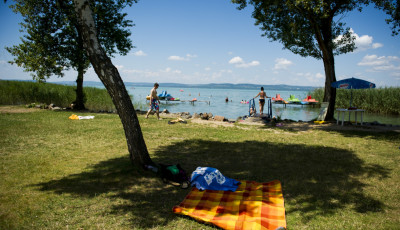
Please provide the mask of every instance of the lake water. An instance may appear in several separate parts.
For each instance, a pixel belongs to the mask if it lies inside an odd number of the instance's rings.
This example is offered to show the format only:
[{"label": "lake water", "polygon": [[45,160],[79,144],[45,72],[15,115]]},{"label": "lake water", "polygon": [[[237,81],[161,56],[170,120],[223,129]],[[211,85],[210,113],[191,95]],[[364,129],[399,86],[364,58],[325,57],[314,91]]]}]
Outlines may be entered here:
[{"label": "lake water", "polygon": [[[235,119],[241,116],[248,115],[249,105],[240,103],[243,100],[249,100],[258,94],[258,90],[222,89],[192,88],[173,88],[175,87],[163,88],[161,85],[157,90],[159,94],[163,91],[167,91],[173,98],[180,98],[181,102],[168,102],[162,101],[160,107],[160,111],[167,109],[170,113],[183,112],[188,112],[193,115],[195,113],[207,113],[211,112],[214,115],[219,115],[231,119]],[[320,109],[311,106],[291,105],[287,105],[286,108],[281,104],[272,104],[272,115],[276,117],[279,116],[283,119],[309,121],[315,119],[318,115]],[[148,110],[145,97],[150,94],[151,87],[127,87],[128,93],[133,96],[133,101],[135,109]],[[400,125],[400,116],[388,116],[364,113],[364,122],[378,121],[379,123]],[[308,91],[276,91],[270,90],[266,92],[268,96],[275,97],[276,94],[280,94],[283,99],[287,99],[292,94],[301,100],[307,96]],[[198,99],[196,103],[185,102],[194,98]],[[255,105],[259,113],[258,98]],[[229,102],[224,102],[228,96]],[[264,112],[267,112],[265,107]]]}]

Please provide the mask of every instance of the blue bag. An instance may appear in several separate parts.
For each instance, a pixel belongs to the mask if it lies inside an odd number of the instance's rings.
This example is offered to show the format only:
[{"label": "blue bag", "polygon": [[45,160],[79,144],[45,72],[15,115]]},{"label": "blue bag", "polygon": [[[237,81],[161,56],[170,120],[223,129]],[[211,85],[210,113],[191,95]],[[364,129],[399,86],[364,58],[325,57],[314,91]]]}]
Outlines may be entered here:
[{"label": "blue bag", "polygon": [[240,183],[239,181],[223,176],[221,172],[217,169],[209,167],[197,167],[195,171],[194,170],[191,176],[191,184],[192,186],[196,186],[197,189],[202,190],[215,190],[230,191],[234,192],[237,188]]}]

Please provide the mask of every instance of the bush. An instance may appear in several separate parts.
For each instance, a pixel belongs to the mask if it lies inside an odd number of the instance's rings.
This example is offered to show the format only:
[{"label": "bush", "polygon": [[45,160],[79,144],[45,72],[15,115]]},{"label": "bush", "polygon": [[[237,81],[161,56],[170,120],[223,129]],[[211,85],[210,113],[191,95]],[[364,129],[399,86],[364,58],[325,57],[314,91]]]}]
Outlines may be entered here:
[{"label": "bush", "polygon": [[[23,81],[8,81],[0,80],[0,105],[16,105],[36,103],[54,104],[61,107],[69,107],[72,102],[76,100],[75,86],[58,85],[58,84]],[[106,89],[101,89],[93,87],[84,87],[84,92],[86,100],[85,105],[86,108],[93,111],[114,111],[115,107]]]},{"label": "bush", "polygon": [[[337,89],[336,98],[336,108],[348,108],[351,96],[351,92],[353,96],[352,105],[354,107],[365,109],[368,112],[374,113],[385,114],[400,115],[400,88],[390,87],[384,87],[386,88],[366,89],[355,89],[351,90],[345,89]],[[319,101],[323,101],[324,92],[324,88],[318,88],[311,92],[312,97]]]}]

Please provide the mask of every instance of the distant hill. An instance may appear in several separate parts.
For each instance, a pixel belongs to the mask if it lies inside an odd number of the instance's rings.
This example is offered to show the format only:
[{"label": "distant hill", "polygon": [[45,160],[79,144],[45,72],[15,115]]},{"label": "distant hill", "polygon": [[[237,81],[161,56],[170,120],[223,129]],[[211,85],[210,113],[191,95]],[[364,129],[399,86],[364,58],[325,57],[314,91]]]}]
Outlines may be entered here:
[{"label": "distant hill", "polygon": [[[242,89],[255,90],[259,90],[261,86],[266,90],[272,90],[293,91],[311,91],[319,87],[305,86],[295,86],[282,84],[276,85],[247,84],[241,84],[221,83],[199,84],[192,84],[170,83],[160,83],[161,87],[164,88],[172,87],[177,88],[197,88],[220,89]],[[153,87],[154,83],[136,82],[125,82],[126,87]],[[88,81],[84,81],[84,86],[95,87],[104,87],[101,82]],[[52,82],[57,84],[72,85],[77,84],[73,81],[64,81],[60,82]]]},{"label": "distant hill", "polygon": [[[292,91],[296,90],[301,91],[311,91],[319,87],[303,86],[294,86],[282,84],[278,85],[272,85],[250,84],[241,84],[221,83],[199,84],[188,84],[166,83],[161,83],[159,84],[163,87],[167,87],[188,88],[202,88],[229,89],[240,89],[259,90],[261,86],[266,90],[275,90]],[[124,83],[128,86],[134,86],[153,87],[153,83],[136,83],[126,82],[128,83]]]}]

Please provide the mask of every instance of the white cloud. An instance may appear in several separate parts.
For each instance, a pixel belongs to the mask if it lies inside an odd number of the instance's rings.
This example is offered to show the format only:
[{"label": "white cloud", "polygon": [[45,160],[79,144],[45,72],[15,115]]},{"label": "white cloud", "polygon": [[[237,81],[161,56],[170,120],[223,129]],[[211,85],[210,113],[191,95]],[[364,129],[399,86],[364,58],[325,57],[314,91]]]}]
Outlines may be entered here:
[{"label": "white cloud", "polygon": [[165,69],[160,71],[160,72],[165,73],[180,74],[183,72],[179,70],[173,70],[172,68],[168,67]]},{"label": "white cloud", "polygon": [[133,53],[135,56],[147,56],[147,54],[141,50],[138,51]]},{"label": "white cloud", "polygon": [[379,71],[393,71],[400,70],[400,66],[396,66],[391,64],[390,65],[376,66],[375,65],[374,70]]},{"label": "white cloud", "polygon": [[7,61],[1,60],[0,61],[1,66],[2,65],[7,64]]},{"label": "white cloud", "polygon": [[363,57],[362,61],[358,63],[358,65],[363,66],[383,66],[394,65],[391,63],[395,62],[399,62],[400,60],[400,58],[396,56],[382,56],[378,57],[377,55],[367,55]]},{"label": "white cloud", "polygon": [[187,53],[186,58],[190,59],[195,58],[198,56],[196,55],[188,54]]},{"label": "white cloud", "polygon": [[372,46],[373,49],[377,49],[378,48],[383,47],[383,44],[379,43],[373,43]]},{"label": "white cloud", "polygon": [[367,66],[371,68],[367,70],[370,71],[378,72],[382,71],[389,71],[391,76],[397,76],[400,72],[400,58],[396,56],[382,56],[378,57],[377,55],[367,55],[363,57],[363,59],[357,64],[360,66]]},{"label": "white cloud", "polygon": [[257,66],[261,63],[258,61],[253,61],[249,63],[243,65],[243,67]]},{"label": "white cloud", "polygon": [[379,43],[373,43],[373,36],[363,35],[361,37],[357,34],[353,32],[355,31],[351,29],[350,31],[355,38],[355,45],[357,48],[356,52],[357,51],[361,51],[369,49],[374,49],[379,48],[383,46],[383,44]]},{"label": "white cloud", "polygon": [[121,72],[127,74],[134,74],[134,77],[141,78],[158,77],[162,76],[163,77],[168,77],[175,76],[183,73],[182,72],[181,70],[173,69],[169,67],[166,67],[168,68],[157,70],[147,70],[127,69],[120,69]]},{"label": "white cloud", "polygon": [[210,74],[207,74],[208,78],[213,81],[221,82],[225,81],[225,83],[227,79],[233,79],[228,77],[232,74],[232,72],[231,70],[221,69],[222,70],[215,71]]},{"label": "white cloud", "polygon": [[320,73],[318,73],[314,76],[318,79],[324,79],[325,77],[325,75]]},{"label": "white cloud", "polygon": [[298,73],[295,75],[301,78],[297,79],[301,82],[318,83],[323,83],[325,78],[325,75],[320,73],[313,74],[308,72],[309,73]]},{"label": "white cloud", "polygon": [[168,57],[168,60],[177,61],[189,61],[193,58],[195,58],[198,56],[196,55],[188,54],[184,57],[178,56],[175,55],[171,56]]},{"label": "white cloud", "polygon": [[237,64],[245,62],[243,60],[243,59],[238,56],[237,56],[233,58],[229,61],[229,64]]},{"label": "white cloud", "polygon": [[168,60],[178,61],[182,61],[186,59],[185,58],[178,56],[172,56],[168,57]]},{"label": "white cloud", "polygon": [[231,60],[230,59],[228,63],[230,64],[234,64],[236,66],[234,67],[241,68],[246,68],[256,66],[257,66],[261,63],[258,61],[253,61],[246,63],[241,57],[237,56],[235,58],[234,56]]},{"label": "white cloud", "polygon": [[[364,35],[360,36],[356,33],[355,33],[353,29],[350,29],[350,32],[355,39],[354,41],[356,49],[355,48],[354,52],[364,51],[370,49],[376,49],[384,46],[383,45],[382,43],[373,43],[373,37],[368,35]],[[342,38],[342,34],[335,39],[336,42]]]},{"label": "white cloud", "polygon": [[284,58],[278,58],[275,60],[275,64],[273,70],[277,70],[288,69],[289,66],[293,65],[293,62],[290,61]]},{"label": "white cloud", "polygon": [[156,71],[144,70],[127,69],[122,70],[123,73],[129,74],[133,74],[137,75],[141,77],[156,77],[160,76],[160,73]]},{"label": "white cloud", "polygon": [[233,72],[232,70],[228,69],[213,69],[212,71],[202,72],[196,72],[189,74],[190,80],[192,83],[194,79],[198,84],[201,80],[201,83],[211,83],[209,82],[216,83],[224,83],[228,82],[233,83],[238,80],[232,76]]}]

